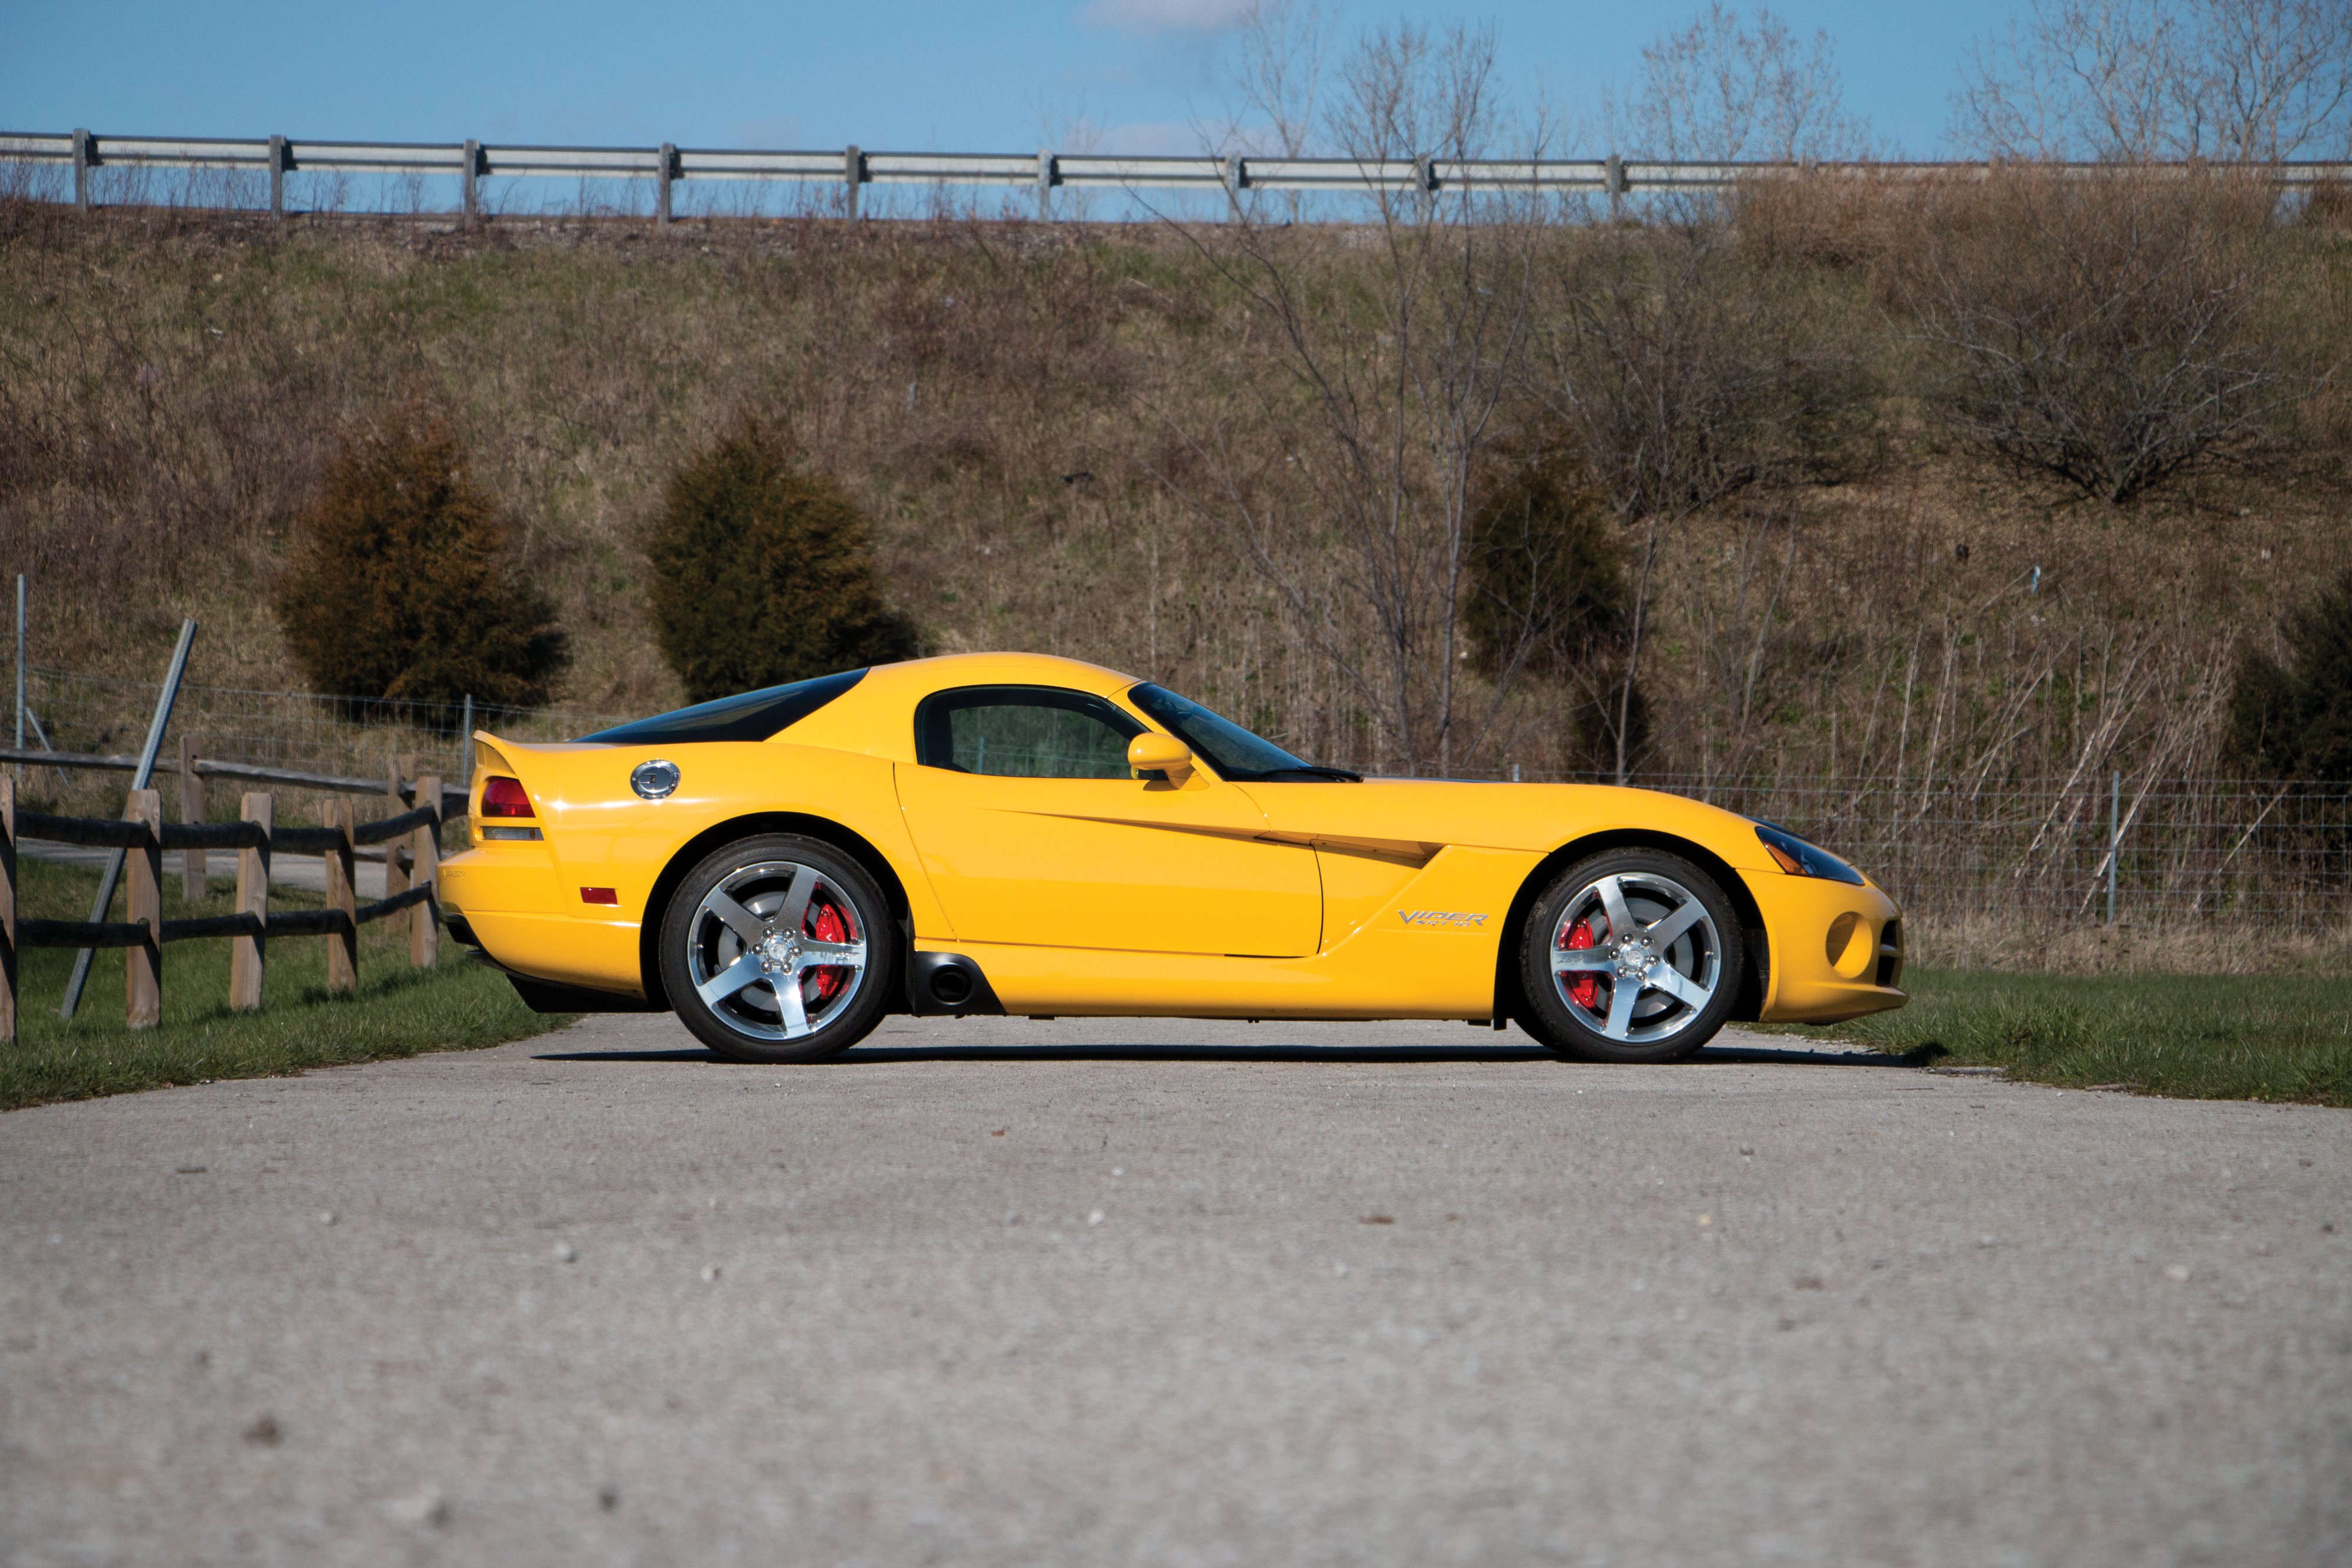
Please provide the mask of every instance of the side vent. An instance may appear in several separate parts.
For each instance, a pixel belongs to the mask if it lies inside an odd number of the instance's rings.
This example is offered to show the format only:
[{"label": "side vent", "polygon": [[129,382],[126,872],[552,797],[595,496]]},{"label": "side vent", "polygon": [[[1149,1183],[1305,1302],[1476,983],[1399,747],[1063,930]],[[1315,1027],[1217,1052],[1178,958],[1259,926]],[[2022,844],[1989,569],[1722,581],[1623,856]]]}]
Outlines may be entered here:
[{"label": "side vent", "polygon": [[1887,923],[1882,933],[1874,983],[1881,987],[1893,988],[1899,982],[1904,958],[1901,921],[1897,919]]}]

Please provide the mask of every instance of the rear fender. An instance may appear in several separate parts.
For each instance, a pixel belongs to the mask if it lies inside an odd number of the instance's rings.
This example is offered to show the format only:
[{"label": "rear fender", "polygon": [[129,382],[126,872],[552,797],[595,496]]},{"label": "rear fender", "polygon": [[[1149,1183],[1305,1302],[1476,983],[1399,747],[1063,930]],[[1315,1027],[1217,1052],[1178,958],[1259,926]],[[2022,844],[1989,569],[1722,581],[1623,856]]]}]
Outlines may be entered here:
[{"label": "rear fender", "polygon": [[768,833],[788,833],[815,839],[847,853],[873,876],[884,894],[899,935],[897,952],[902,956],[913,940],[913,919],[904,885],[887,858],[862,836],[827,819],[800,813],[772,812],[746,815],[714,824],[683,844],[662,869],[648,899],[639,934],[641,978],[647,998],[656,1009],[670,1009],[662,984],[656,943],[672,897],[687,874],[707,856],[730,841]]}]

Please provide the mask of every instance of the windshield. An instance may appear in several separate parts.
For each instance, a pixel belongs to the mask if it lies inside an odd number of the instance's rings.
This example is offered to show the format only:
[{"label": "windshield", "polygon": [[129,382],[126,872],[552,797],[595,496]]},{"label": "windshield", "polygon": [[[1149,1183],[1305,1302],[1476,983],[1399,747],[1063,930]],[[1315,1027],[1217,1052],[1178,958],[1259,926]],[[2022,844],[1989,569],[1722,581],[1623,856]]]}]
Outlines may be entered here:
[{"label": "windshield", "polygon": [[1328,780],[1360,781],[1360,776],[1349,771],[1310,764],[1203,706],[1148,682],[1130,688],[1127,695],[1139,709],[1164,726],[1227,780]]}]

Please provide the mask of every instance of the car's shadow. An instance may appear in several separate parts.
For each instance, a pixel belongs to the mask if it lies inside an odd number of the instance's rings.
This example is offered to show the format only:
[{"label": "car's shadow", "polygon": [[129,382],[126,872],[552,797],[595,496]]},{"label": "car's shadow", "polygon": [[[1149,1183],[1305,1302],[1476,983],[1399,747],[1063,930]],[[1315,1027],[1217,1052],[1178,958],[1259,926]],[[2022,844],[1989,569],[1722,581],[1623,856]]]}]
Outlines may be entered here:
[{"label": "car's shadow", "polygon": [[[862,1046],[799,1068],[882,1063],[1070,1061],[1382,1064],[1456,1064],[1549,1062],[1570,1067],[1597,1064],[1570,1061],[1535,1046],[1323,1047],[1277,1043],[1263,1046],[1128,1043],[1021,1046]],[[1690,1065],[1749,1063],[1801,1066],[1913,1067],[1924,1064],[1911,1058],[1875,1053],[1738,1046],[1708,1046],[1685,1060]],[[702,1049],[592,1051],[535,1054],[535,1061],[583,1063],[680,1061],[728,1065]]]}]

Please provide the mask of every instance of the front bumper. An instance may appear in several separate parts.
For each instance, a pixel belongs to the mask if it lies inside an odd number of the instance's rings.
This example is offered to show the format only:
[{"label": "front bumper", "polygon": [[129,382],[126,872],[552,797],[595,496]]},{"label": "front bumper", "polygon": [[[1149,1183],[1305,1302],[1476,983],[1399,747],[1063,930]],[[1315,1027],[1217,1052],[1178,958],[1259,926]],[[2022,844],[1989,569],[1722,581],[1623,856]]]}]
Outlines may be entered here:
[{"label": "front bumper", "polygon": [[1908,999],[1899,986],[1904,957],[1899,908],[1880,888],[1773,873],[1747,872],[1742,877],[1764,918],[1770,949],[1770,970],[1759,1021],[1829,1023],[1900,1007]]}]

